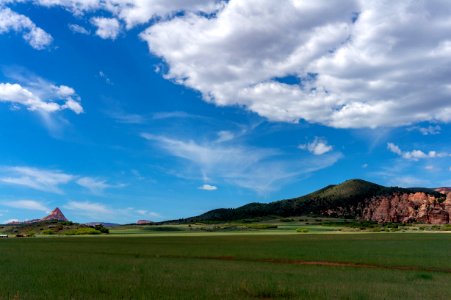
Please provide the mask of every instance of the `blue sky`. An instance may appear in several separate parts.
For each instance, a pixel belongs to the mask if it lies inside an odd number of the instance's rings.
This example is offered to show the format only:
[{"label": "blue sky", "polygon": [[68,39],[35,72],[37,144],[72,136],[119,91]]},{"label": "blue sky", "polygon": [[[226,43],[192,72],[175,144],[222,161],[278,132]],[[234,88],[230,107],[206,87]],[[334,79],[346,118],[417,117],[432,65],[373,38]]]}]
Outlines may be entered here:
[{"label": "blue sky", "polygon": [[217,207],[235,207],[253,201],[266,202],[302,195],[327,185],[353,178],[361,178],[385,185],[438,187],[451,185],[450,127],[451,113],[451,43],[448,18],[451,5],[438,1],[423,3],[371,1],[342,1],[332,4],[327,1],[222,1],[46,0],[27,1],[7,0],[0,3],[0,221],[37,219],[59,206],[70,220],[80,221],[134,222],[139,219],[163,220],[192,216]]}]

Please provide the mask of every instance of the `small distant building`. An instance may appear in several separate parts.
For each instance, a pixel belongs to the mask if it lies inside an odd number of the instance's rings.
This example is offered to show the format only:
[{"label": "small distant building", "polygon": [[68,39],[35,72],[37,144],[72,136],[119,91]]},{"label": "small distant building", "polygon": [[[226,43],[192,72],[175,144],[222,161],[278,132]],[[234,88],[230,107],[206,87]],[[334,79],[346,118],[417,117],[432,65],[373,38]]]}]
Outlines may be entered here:
[{"label": "small distant building", "polygon": [[152,224],[155,223],[149,220],[139,220],[138,219],[137,224],[140,225]]}]

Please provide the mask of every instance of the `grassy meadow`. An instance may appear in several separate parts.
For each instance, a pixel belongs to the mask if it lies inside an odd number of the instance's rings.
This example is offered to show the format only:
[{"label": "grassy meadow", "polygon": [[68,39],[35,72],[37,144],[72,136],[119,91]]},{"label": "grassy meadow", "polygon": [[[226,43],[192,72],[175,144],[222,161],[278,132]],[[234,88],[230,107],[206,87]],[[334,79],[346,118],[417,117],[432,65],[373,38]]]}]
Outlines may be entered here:
[{"label": "grassy meadow", "polygon": [[335,299],[450,299],[451,292],[451,235],[444,233],[376,233],[354,234],[281,234],[177,235],[150,234],[146,236],[118,234],[109,236],[28,238],[0,239],[0,299]]},{"label": "grassy meadow", "polygon": [[254,234],[297,234],[301,233],[316,234],[337,234],[387,232],[451,232],[451,224],[434,225],[428,224],[408,224],[394,223],[380,224],[373,222],[351,220],[334,218],[294,217],[290,218],[278,218],[248,219],[229,222],[197,223],[176,223],[144,225],[136,225],[132,224],[115,227],[110,228],[109,232],[113,235],[139,235],[146,236],[151,235],[190,236],[221,235]]}]

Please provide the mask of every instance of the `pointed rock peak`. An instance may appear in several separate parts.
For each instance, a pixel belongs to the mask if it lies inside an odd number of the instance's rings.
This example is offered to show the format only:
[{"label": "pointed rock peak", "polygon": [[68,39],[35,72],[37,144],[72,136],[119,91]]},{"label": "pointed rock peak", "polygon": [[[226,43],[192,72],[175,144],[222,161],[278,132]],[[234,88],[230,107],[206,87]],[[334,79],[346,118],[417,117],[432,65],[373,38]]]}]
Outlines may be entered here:
[{"label": "pointed rock peak", "polygon": [[53,220],[64,221],[68,221],[67,219],[59,208],[57,207],[47,216],[41,219],[42,220]]}]

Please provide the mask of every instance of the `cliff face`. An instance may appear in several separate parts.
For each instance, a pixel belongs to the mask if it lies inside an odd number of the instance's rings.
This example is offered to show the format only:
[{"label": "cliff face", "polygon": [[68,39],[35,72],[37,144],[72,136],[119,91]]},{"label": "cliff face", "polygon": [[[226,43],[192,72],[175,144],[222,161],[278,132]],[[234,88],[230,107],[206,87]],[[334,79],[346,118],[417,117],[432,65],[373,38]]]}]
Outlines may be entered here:
[{"label": "cliff face", "polygon": [[451,207],[451,193],[446,194],[446,200],[429,195],[422,192],[407,194],[397,194],[389,196],[385,196],[375,197],[364,202],[363,207],[360,209],[361,213],[360,218],[364,220],[375,221],[380,223],[391,222],[416,222],[434,224],[445,224],[450,223]]}]

